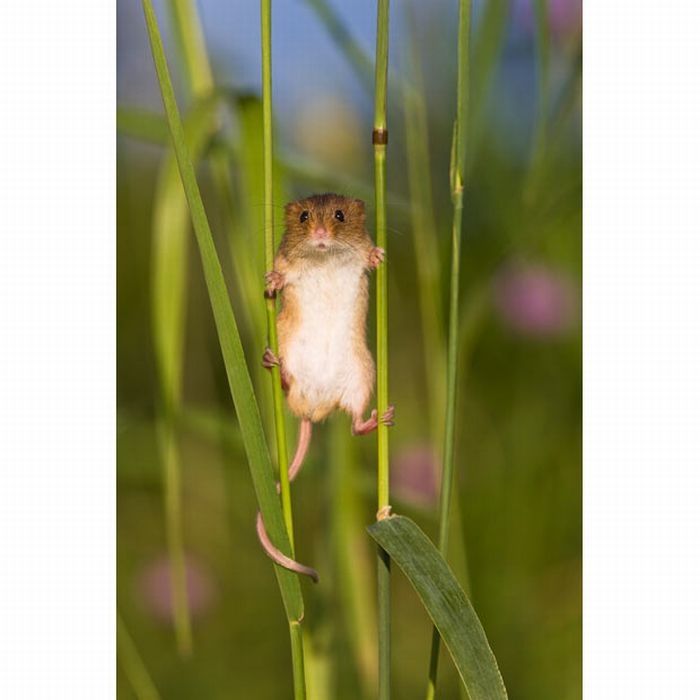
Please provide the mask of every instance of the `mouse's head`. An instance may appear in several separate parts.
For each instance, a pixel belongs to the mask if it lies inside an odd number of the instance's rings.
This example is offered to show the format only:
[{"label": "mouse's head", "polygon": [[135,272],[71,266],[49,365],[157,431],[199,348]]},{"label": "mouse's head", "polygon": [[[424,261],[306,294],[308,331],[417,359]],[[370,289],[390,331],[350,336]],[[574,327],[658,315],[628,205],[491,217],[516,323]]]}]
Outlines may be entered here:
[{"label": "mouse's head", "polygon": [[337,252],[348,249],[366,237],[365,224],[365,206],[362,200],[350,198],[335,194],[328,193],[312,196],[287,204],[285,208],[286,229],[285,244],[287,254],[308,255],[322,255],[329,252]]}]

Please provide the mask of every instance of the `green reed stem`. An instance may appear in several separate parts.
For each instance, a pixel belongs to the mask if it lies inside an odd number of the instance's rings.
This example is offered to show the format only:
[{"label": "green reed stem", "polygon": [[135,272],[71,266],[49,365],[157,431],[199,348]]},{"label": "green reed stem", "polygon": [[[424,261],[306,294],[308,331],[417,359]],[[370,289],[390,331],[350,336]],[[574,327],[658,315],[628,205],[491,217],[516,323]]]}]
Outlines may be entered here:
[{"label": "green reed stem", "polygon": [[[377,11],[377,29],[375,75],[375,109],[373,138],[375,167],[376,240],[379,247],[387,249],[385,194],[386,188],[386,161],[387,123],[386,118],[388,53],[389,0],[378,0]],[[391,651],[391,634],[390,559],[385,550],[378,548],[378,632],[379,654],[379,700],[390,699]],[[388,332],[387,309],[387,263],[377,268],[377,305],[376,310],[377,332],[377,410],[380,417],[388,408]],[[389,466],[388,427],[380,422],[377,431],[378,454],[377,481],[378,511],[389,508]]]},{"label": "green reed stem", "polygon": [[[275,249],[274,232],[273,171],[271,36],[271,0],[261,0],[261,32],[263,111],[263,140],[265,265],[267,270],[273,270]],[[279,366],[273,366],[271,374],[273,393],[275,428],[281,497],[284,520],[293,555],[294,557],[294,533],[290,487],[288,475],[288,460],[282,386]],[[295,700],[303,700],[306,696],[306,685],[302,630],[300,623],[293,620],[290,624],[290,632]],[[278,355],[278,346],[276,322],[276,303],[274,298],[266,298],[266,306],[268,337],[268,344],[274,354]]]},{"label": "green reed stem", "polygon": [[304,660],[303,637],[303,631],[300,622],[294,621],[289,623],[290,638],[292,654],[294,694],[295,700],[303,700],[306,696],[306,681]]},{"label": "green reed stem", "polygon": [[[455,426],[457,399],[457,372],[459,341],[459,297],[460,265],[464,178],[466,158],[466,139],[468,131],[469,91],[469,48],[471,9],[471,0],[460,0],[459,18],[457,89],[457,112],[453,137],[450,178],[452,191],[453,209],[448,345],[446,414],[443,452],[443,464],[440,503],[439,552],[446,558],[447,552],[454,467]],[[439,632],[434,626],[432,640],[428,684],[426,697],[431,700],[435,697],[440,646]]]},{"label": "green reed stem", "polygon": [[119,612],[117,612],[117,656],[122,669],[127,677],[138,700],[159,700],[160,696],[155,685]]},{"label": "green reed stem", "polygon": [[[275,251],[274,230],[273,169],[272,104],[271,39],[271,0],[261,0],[261,38],[262,60],[263,112],[263,144],[264,192],[264,234],[265,262],[266,270],[272,270]],[[294,542],[293,521],[290,488],[288,476],[288,460],[284,411],[284,403],[279,366],[273,366],[271,373],[273,393],[275,428],[282,506],[287,532],[294,554]],[[276,303],[274,298],[266,298],[268,344],[274,354],[278,354],[278,345],[276,323]]]}]

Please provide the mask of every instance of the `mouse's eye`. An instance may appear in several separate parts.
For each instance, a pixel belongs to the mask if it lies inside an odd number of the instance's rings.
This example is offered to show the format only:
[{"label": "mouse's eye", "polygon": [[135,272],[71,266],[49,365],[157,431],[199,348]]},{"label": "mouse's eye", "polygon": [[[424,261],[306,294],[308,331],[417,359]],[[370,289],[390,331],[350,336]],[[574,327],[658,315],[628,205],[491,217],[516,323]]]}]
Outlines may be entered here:
[{"label": "mouse's eye", "polygon": [[300,222],[303,223],[307,221],[309,217],[309,212],[306,210],[305,210],[301,213],[300,218]]},{"label": "mouse's eye", "polygon": [[334,215],[337,220],[341,222],[344,222],[344,216],[343,211],[339,210],[336,210]]}]

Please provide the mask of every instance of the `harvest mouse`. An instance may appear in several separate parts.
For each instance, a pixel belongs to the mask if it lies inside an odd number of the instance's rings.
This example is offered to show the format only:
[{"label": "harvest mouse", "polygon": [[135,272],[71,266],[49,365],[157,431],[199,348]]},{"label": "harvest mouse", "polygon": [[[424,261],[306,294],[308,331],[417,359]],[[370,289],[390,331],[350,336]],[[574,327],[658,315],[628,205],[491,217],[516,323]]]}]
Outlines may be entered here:
[{"label": "harvest mouse", "polygon": [[[390,406],[378,420],[376,408],[365,421],[363,417],[368,407],[375,379],[374,361],[366,343],[366,320],[369,293],[367,271],[375,269],[384,261],[384,251],[374,245],[365,227],[365,206],[362,201],[335,194],[319,194],[287,204],[285,208],[286,229],[274,261],[274,269],[266,274],[266,297],[281,292],[281,308],[277,320],[279,358],[268,347],[263,356],[263,365],[268,368],[279,364],[282,383],[289,408],[301,420],[296,451],[289,467],[289,482],[293,480],[300,469],[310,441],[312,424],[323,420],[334,410],[340,409],[351,415],[353,435],[364,435],[376,429],[379,420],[386,425],[393,425],[394,407]],[[318,580],[316,571],[289,558],[276,548],[269,539],[260,513],[257,514],[257,533],[265,552],[281,566]]]}]

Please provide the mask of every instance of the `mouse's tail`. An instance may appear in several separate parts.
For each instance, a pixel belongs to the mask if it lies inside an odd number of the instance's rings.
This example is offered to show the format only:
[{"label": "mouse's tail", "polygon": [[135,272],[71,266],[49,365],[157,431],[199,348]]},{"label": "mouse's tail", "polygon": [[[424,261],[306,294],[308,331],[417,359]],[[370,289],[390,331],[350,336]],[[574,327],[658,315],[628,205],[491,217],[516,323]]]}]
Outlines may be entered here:
[{"label": "mouse's tail", "polygon": [[258,538],[265,553],[277,564],[291,571],[308,576],[316,583],[318,583],[319,577],[317,571],[310,567],[304,565],[289,557],[276,548],[270,540],[265,528],[261,513],[258,511],[257,516],[256,527]]},{"label": "mouse's tail", "polygon": [[[308,576],[317,584],[319,578],[318,574],[313,568],[303,565],[286,555],[273,545],[268,535],[260,512],[257,513],[256,528],[258,538],[265,553],[277,564],[291,571]],[[310,443],[312,424],[309,419],[302,419],[300,427],[296,451],[288,469],[288,477],[290,483],[295,479],[300,470]],[[277,489],[279,493],[280,487],[278,482]]]},{"label": "mouse's tail", "polygon": [[290,484],[296,478],[303,464],[310,442],[312,431],[312,424],[309,419],[305,418],[301,420],[296,450],[288,469],[288,476]]}]

